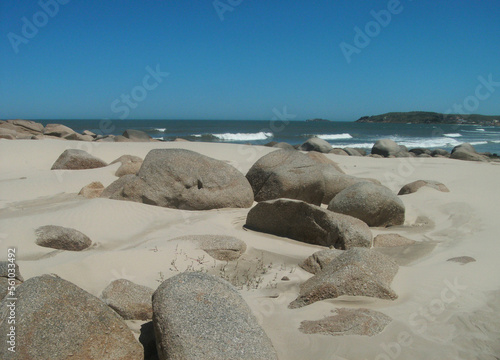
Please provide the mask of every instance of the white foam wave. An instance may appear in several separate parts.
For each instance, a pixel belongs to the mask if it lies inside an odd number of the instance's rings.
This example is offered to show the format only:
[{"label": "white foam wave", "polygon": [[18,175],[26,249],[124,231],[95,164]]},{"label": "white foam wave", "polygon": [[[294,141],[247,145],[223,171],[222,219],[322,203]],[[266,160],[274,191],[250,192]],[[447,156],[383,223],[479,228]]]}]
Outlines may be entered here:
[{"label": "white foam wave", "polygon": [[462,135],[458,133],[450,133],[448,134],[443,134],[444,136],[449,137],[461,137]]},{"label": "white foam wave", "polygon": [[340,134],[325,134],[315,135],[315,136],[324,140],[333,140],[346,139],[350,139],[353,137],[348,133],[344,133]]},{"label": "white foam wave", "polygon": [[265,140],[269,138],[273,137],[273,134],[269,132],[260,132],[258,133],[229,133],[217,134],[213,134],[213,136],[221,140],[228,141],[248,141]]},{"label": "white foam wave", "polygon": [[153,130],[160,132],[166,132],[167,129],[165,128],[156,128]]},{"label": "white foam wave", "polygon": [[373,147],[374,143],[337,143],[333,145],[333,147],[338,148],[343,148],[347,147],[354,148],[363,148],[370,149]]},{"label": "white foam wave", "polygon": [[475,130],[477,131],[484,131],[486,130],[482,128],[478,128],[478,129]]},{"label": "white foam wave", "polygon": [[484,145],[489,143],[486,141],[478,141],[476,142],[470,142],[471,145]]},{"label": "white foam wave", "polygon": [[446,137],[436,137],[434,138],[422,138],[410,139],[402,141],[395,141],[400,145],[405,145],[408,149],[415,148],[426,148],[449,147],[453,147],[463,143],[452,138]]}]

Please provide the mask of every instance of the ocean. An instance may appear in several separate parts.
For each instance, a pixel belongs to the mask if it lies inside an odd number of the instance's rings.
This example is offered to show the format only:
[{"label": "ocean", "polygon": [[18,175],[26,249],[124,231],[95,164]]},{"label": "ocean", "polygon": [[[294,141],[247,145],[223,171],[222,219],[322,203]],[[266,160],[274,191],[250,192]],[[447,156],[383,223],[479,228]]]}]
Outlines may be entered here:
[{"label": "ocean", "polygon": [[327,141],[334,147],[349,147],[370,149],[377,139],[389,138],[410,149],[418,147],[431,148],[442,148],[449,151],[455,146],[468,141],[480,152],[488,152],[500,154],[500,126],[415,124],[364,123],[348,122],[317,122],[272,120],[272,121],[174,120],[55,120],[51,121],[37,120],[43,124],[52,123],[61,123],[79,132],[87,129],[99,134],[107,134],[120,135],[127,129],[135,129],[144,131],[154,138],[168,141],[179,137],[190,141],[236,143],[247,144],[265,144],[272,141],[281,142],[287,142],[293,145],[301,143],[314,135]]}]

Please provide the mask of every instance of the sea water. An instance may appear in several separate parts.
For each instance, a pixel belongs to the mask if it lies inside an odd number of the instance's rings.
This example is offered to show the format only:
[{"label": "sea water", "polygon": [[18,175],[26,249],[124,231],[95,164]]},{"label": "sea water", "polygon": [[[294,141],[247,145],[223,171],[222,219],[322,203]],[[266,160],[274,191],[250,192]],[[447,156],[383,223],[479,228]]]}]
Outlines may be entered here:
[{"label": "sea water", "polygon": [[377,140],[384,138],[389,138],[410,149],[420,147],[433,149],[440,148],[450,151],[453,147],[465,142],[471,143],[480,152],[488,152],[500,154],[500,126],[461,125],[439,124],[402,124],[380,123],[287,121],[274,120],[270,121],[237,120],[233,121],[229,120],[55,120],[51,121],[41,120],[42,124],[53,123],[61,123],[79,132],[86,130],[105,135],[121,135],[126,129],[134,129],[144,131],[154,138],[167,141],[182,138],[192,141],[233,143],[262,145],[272,141],[281,142],[287,142],[293,145],[300,144],[312,136],[316,136],[329,142],[332,146],[341,148],[346,147],[370,149]]}]

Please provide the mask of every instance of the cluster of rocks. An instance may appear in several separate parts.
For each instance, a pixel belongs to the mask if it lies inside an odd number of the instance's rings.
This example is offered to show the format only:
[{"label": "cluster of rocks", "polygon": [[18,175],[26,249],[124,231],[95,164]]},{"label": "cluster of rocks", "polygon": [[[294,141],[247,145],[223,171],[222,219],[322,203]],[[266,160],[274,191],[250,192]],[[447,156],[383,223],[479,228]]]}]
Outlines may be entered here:
[{"label": "cluster of rocks", "polygon": [[443,149],[434,149],[418,148],[408,149],[405,145],[400,145],[390,139],[382,139],[377,141],[373,146],[369,154],[365,149],[345,147],[346,148],[333,148],[331,144],[320,138],[314,137],[309,139],[302,144],[294,146],[287,143],[270,142],[265,146],[281,148],[290,150],[293,149],[305,151],[315,151],[321,153],[332,153],[337,155],[352,156],[368,156],[376,158],[415,157],[437,157],[473,161],[488,161],[500,159],[497,154],[485,153],[478,153],[470,143],[463,143],[453,148],[451,152]]},{"label": "cluster of rocks", "polygon": [[148,134],[142,131],[131,129],[127,130],[121,135],[116,136],[111,134],[107,135],[97,134],[89,130],[79,133],[64,125],[60,124],[47,124],[45,127],[43,124],[27,120],[0,120],[0,139],[8,139],[12,140],[19,139],[31,139],[35,140],[50,139],[60,139],[67,140],[88,141],[111,142],[139,142],[160,141],[151,138]]},{"label": "cluster of rocks", "polygon": [[[61,360],[70,358],[103,360],[156,358],[161,360],[176,359],[278,359],[274,347],[238,291],[226,281],[208,274],[195,272],[185,272],[164,281],[156,291],[124,279],[115,280],[104,289],[99,299],[70,282],[53,275],[44,275],[31,278],[24,282],[19,279],[15,292],[16,339],[13,347],[18,359],[46,359]],[[138,342],[124,320],[152,320],[154,333],[142,332]],[[9,334],[9,311],[2,311],[0,315],[0,332]],[[9,346],[2,346],[0,350],[0,357],[4,359],[10,358]],[[3,297],[0,307],[7,310],[11,301],[8,296]],[[0,263],[0,275],[3,275],[4,264]],[[157,350],[151,349],[152,344]]]}]

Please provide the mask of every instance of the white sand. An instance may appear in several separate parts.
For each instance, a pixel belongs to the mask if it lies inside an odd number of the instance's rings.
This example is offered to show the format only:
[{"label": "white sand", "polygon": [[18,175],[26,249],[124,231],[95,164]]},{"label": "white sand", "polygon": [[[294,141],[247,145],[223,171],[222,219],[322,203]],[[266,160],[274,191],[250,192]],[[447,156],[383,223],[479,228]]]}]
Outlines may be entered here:
[{"label": "white sand", "polygon": [[[191,212],[168,209],[130,202],[101,199],[88,200],[76,195],[81,188],[93,181],[100,181],[106,186],[116,179],[114,173],[120,164],[99,169],[79,171],[51,171],[50,166],[66,148],[80,148],[108,162],[126,154],[144,157],[152,148],[185,148],[226,161],[245,173],[257,159],[274,149],[264,147],[223,144],[178,142],[172,143],[89,143],[51,140],[37,141],[0,141],[0,259],[7,258],[7,247],[18,247],[17,260],[25,279],[46,273],[55,273],[97,296],[113,279],[124,278],[156,289],[160,281],[188,268],[229,275],[236,264],[229,264],[223,272],[224,262],[215,261],[191,243],[170,240],[182,235],[199,234],[217,234],[232,235],[246,241],[248,248],[238,264],[238,273],[243,274],[245,270],[266,267],[267,271],[257,289],[242,288],[241,292],[271,339],[281,359],[493,359],[500,354],[500,222],[498,214],[500,199],[500,166],[492,163],[478,163],[435,158],[415,159],[379,159],[328,155],[351,175],[375,178],[396,192],[405,184],[420,179],[438,180],[452,191],[444,194],[428,187],[401,197],[406,206],[406,226],[389,229],[372,229],[374,234],[395,232],[419,242],[415,248],[391,251],[409,264],[401,267],[392,284],[399,298],[393,301],[356,297],[346,297],[318,302],[300,309],[291,310],[286,307],[297,296],[299,284],[312,275],[297,267],[298,263],[320,248],[290,240],[243,229],[248,209],[229,209]],[[381,334],[372,337],[348,336],[304,335],[298,329],[301,321],[322,319],[338,307],[364,307],[383,312],[394,319]],[[93,240],[94,246],[82,252],[55,251],[35,245],[34,229],[43,225],[59,225],[80,230]],[[458,256],[472,256],[476,261],[464,265],[446,260]],[[430,219],[429,225],[415,224],[425,218]],[[132,328],[137,329],[141,322],[129,322]],[[291,281],[281,281],[282,276],[288,276]]]}]

